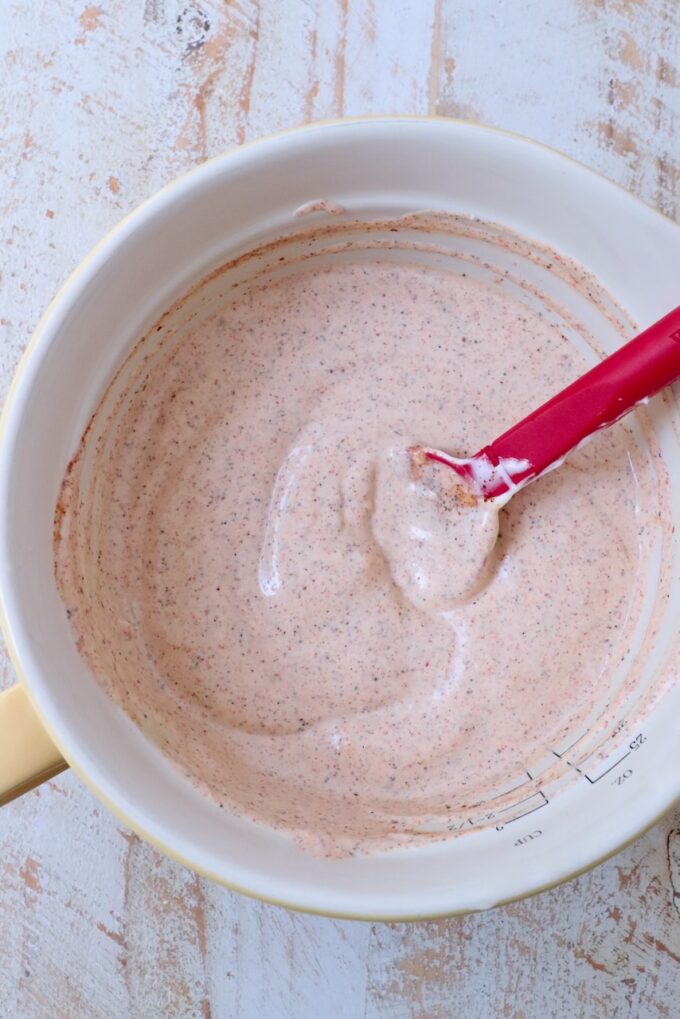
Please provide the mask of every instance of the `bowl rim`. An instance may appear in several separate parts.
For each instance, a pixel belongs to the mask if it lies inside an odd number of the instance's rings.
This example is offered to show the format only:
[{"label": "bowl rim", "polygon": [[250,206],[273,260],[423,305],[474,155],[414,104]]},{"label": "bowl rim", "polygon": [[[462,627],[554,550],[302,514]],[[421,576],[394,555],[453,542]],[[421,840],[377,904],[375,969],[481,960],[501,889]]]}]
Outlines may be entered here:
[{"label": "bowl rim", "polygon": [[[37,324],[15,370],[0,416],[0,465],[5,458],[14,410],[22,388],[30,387],[29,369],[40,347],[49,346],[62,316],[110,251],[150,215],[175,199],[181,191],[218,166],[239,159],[244,152],[270,145],[275,140],[317,131],[359,124],[380,124],[404,122],[460,127],[522,143],[569,164],[621,193],[627,200],[680,232],[678,223],[616,182],[560,150],[519,133],[463,119],[431,115],[370,115],[324,119],[274,132],[236,146],[212,157],[174,178],[123,216],[90,250],[59,287]],[[456,909],[419,913],[414,911],[403,915],[369,913],[355,910],[330,910],[266,895],[255,889],[241,886],[203,867],[150,832],[107,795],[76,758],[38,702],[14,640],[3,588],[0,592],[0,629],[16,674],[40,721],[65,760],[86,786],[120,821],[160,852],[196,873],[232,890],[263,902],[314,915],[377,922],[423,921],[468,914],[479,910]],[[580,876],[623,850],[655,825],[680,802],[679,795],[651,820],[647,820],[632,835],[581,867],[494,903],[494,908],[528,898]]]}]

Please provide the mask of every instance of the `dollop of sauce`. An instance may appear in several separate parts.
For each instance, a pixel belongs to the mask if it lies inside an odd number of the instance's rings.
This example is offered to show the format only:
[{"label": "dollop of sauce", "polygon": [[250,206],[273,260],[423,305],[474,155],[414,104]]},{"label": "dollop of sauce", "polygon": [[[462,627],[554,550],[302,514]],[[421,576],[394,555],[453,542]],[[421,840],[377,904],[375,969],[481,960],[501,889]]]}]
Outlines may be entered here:
[{"label": "dollop of sauce", "polygon": [[197,785],[227,809],[290,832],[311,852],[350,853],[455,834],[494,797],[535,775],[567,737],[587,731],[635,640],[644,588],[642,567],[666,511],[651,465],[625,421],[577,451],[563,467],[515,495],[501,513],[468,499],[447,467],[415,461],[411,447],[426,443],[441,449],[476,450],[584,370],[584,361],[556,326],[503,289],[441,268],[365,256],[320,267],[308,263],[280,279],[254,280],[184,329],[152,331],[135,354],[123,395],[102,404],[63,487],[57,516],[56,576],[81,654],[106,691]]},{"label": "dollop of sauce", "polygon": [[411,604],[428,613],[440,613],[474,597],[489,579],[499,528],[498,507],[492,500],[486,501],[475,494],[467,483],[449,467],[428,458],[422,448],[397,448],[388,449],[378,461],[375,503],[372,520],[373,533],[387,560],[393,580]]}]

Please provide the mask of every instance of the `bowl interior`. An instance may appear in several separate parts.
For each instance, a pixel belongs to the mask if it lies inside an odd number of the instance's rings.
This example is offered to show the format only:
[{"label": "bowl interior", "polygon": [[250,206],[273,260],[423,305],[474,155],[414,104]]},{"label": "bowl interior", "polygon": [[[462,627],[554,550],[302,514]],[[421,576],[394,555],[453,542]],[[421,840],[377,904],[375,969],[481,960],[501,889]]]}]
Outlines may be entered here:
[{"label": "bowl interior", "polygon": [[[226,815],[194,789],[104,696],[79,658],[53,579],[52,517],[62,475],[95,408],[122,359],[165,310],[212,270],[263,242],[301,230],[294,210],[312,198],[340,201],[352,218],[385,218],[426,210],[445,210],[508,226],[539,245],[547,245],[587,267],[616,301],[587,298],[541,260],[461,227],[415,256],[476,274],[532,302],[531,284],[557,302],[548,312],[591,359],[602,351],[586,350],[579,324],[594,334],[603,351],[614,349],[626,327],[616,303],[643,325],[678,303],[674,266],[680,254],[680,230],[614,186],[558,155],[512,137],[463,124],[399,119],[329,125],[274,138],[207,164],[148,202],[100,246],[66,287],[41,326],[13,392],[6,419],[0,471],[2,599],[11,644],[38,707],[56,741],[98,794],[132,826],[195,868],[243,890],[298,907],[348,915],[392,917],[423,916],[484,907],[559,880],[612,851],[657,817],[678,793],[671,755],[677,742],[678,688],[641,723],[631,704],[600,741],[588,746],[586,777],[576,781],[566,765],[554,792],[520,788],[510,807],[494,815],[493,804],[460,825],[466,834],[448,842],[356,859],[326,860],[304,857],[285,836]],[[675,625],[680,600],[679,547],[669,545],[649,566],[649,590],[655,590],[661,567],[669,574],[669,596],[647,655],[643,685],[677,653]],[[672,392],[650,407],[650,421],[669,476],[674,515],[680,515],[679,412]],[[179,333],[191,315],[201,315],[246,273],[269,270],[265,253],[196,290],[174,312]],[[355,230],[356,250],[320,255],[324,258],[406,257],[398,251],[366,250],[360,225]],[[433,229],[410,226],[413,241],[433,240]]]}]

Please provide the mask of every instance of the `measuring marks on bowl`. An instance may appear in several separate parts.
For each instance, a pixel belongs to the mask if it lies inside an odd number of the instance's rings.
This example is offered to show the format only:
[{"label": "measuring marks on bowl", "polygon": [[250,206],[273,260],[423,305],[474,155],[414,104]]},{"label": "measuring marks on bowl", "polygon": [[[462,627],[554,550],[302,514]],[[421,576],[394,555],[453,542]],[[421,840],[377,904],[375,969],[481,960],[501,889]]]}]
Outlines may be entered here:
[{"label": "measuring marks on bowl", "polygon": [[[602,755],[602,743],[580,756],[569,753],[584,737],[577,738],[560,752],[552,750],[551,754],[568,768],[583,782],[592,787],[600,783],[618,788],[634,777],[634,767],[631,759],[647,742],[647,735],[643,732],[638,732],[623,745],[619,745],[615,751],[606,756]],[[486,823],[495,821],[495,830],[502,833],[509,825],[523,820],[550,806],[558,796],[547,796],[548,785],[484,816]],[[540,829],[518,838],[514,845],[519,846],[540,837],[543,833]],[[607,740],[615,738],[625,730],[626,720],[621,719]],[[525,783],[520,783],[515,789],[525,788]],[[528,778],[533,781],[531,773],[526,771]],[[475,822],[469,818],[469,826]]]},{"label": "measuring marks on bowl", "polygon": [[[569,760],[566,755],[572,747],[567,747],[561,754],[553,750],[552,754],[571,768],[588,782],[593,785],[605,778],[621,766],[625,760],[642,747],[647,740],[646,735],[641,731],[631,739],[626,750],[611,759],[614,754],[602,761],[593,761],[589,766],[589,761],[599,753],[600,747],[596,748],[581,758],[577,764]],[[615,776],[613,784],[620,785],[633,774],[633,770],[630,766]],[[613,738],[622,731],[625,723],[621,720],[612,734]],[[578,741],[577,739],[571,746],[573,747]]]}]

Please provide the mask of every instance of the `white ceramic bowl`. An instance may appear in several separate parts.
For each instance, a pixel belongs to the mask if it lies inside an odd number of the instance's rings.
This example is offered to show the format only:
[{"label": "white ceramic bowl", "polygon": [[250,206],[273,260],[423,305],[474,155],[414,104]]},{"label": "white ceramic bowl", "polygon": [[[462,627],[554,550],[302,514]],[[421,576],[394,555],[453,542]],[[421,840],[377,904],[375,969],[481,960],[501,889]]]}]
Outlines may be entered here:
[{"label": "white ceramic bowl", "polygon": [[[87,258],[47,310],[22,364],[5,410],[0,459],[0,585],[6,638],[31,703],[55,745],[93,790],[126,824],[171,856],[231,887],[292,907],[336,915],[384,919],[425,917],[480,909],[527,894],[570,877],[620,848],[658,818],[678,795],[680,688],[676,687],[640,728],[635,717],[621,720],[614,753],[588,781],[571,781],[554,797],[538,797],[485,828],[436,845],[355,859],[309,859],[281,834],[227,816],[196,792],[108,701],[79,658],[53,579],[52,532],[54,506],[63,472],[113,372],[133,343],[176,298],[217,265],[290,227],[294,210],[311,198],[332,198],[352,212],[388,213],[441,208],[499,222],[578,261],[592,272],[642,327],[679,304],[680,229],[618,187],[555,152],[510,135],[461,122],[413,118],[387,118],[318,125],[269,138],[214,159],[164,189],[122,222]],[[653,423],[669,469],[680,537],[680,465],[677,406],[670,397],[653,409]],[[650,658],[650,667],[675,650],[680,586],[680,547],[673,548],[674,589]],[[9,709],[0,718],[7,736]]]}]

